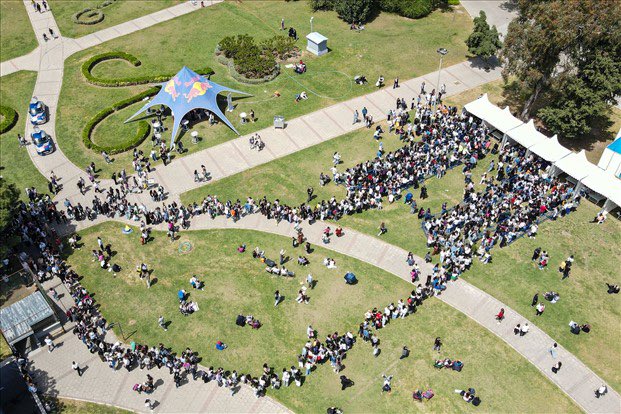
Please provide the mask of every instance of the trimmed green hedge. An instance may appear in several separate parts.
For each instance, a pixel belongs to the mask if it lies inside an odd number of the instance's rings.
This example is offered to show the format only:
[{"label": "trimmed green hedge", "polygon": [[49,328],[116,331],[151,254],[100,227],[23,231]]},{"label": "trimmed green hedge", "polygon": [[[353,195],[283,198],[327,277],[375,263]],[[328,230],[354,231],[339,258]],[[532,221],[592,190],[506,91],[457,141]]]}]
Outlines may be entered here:
[{"label": "trimmed green hedge", "polygon": [[19,116],[17,112],[13,108],[6,106],[0,106],[0,114],[4,119],[0,124],[0,134],[3,134],[11,130],[17,122]]},{"label": "trimmed green hedge", "polygon": [[144,121],[139,121],[136,135],[128,141],[122,144],[114,146],[99,146],[92,141],[92,134],[96,126],[107,117],[115,112],[142,100],[147,97],[158,93],[161,87],[154,87],[132,97],[118,102],[104,109],[95,115],[85,126],[82,133],[82,138],[84,145],[88,148],[98,152],[106,151],[110,155],[121,153],[134,148],[141,144],[148,136],[150,132],[150,126],[148,122]]},{"label": "trimmed green hedge", "polygon": [[[109,52],[96,55],[87,60],[81,67],[82,74],[89,83],[99,86],[108,87],[118,87],[138,85],[142,84],[166,82],[176,74],[155,75],[134,77],[115,79],[100,78],[91,73],[94,67],[98,64],[104,61],[118,59],[123,60],[136,67],[141,66],[141,61],[133,55],[128,53],[116,51],[114,52]],[[203,75],[210,75],[214,73],[210,67],[205,67],[198,70],[197,72]]]},{"label": "trimmed green hedge", "polygon": [[[74,14],[72,17],[73,22],[77,24],[88,25],[94,25],[99,23],[103,21],[105,17],[104,13],[100,9],[104,8],[114,3],[117,0],[107,0],[93,8],[86,8]],[[86,20],[82,19],[84,16]]]}]

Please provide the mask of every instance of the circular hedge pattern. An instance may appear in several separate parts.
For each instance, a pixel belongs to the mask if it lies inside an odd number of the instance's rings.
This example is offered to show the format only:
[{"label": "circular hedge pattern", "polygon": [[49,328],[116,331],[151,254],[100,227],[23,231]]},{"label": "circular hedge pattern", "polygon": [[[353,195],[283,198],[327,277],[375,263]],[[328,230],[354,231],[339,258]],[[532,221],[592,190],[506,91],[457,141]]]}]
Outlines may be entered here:
[{"label": "circular hedge pattern", "polygon": [[104,13],[100,10],[116,2],[116,0],[106,0],[94,8],[86,8],[74,14],[72,17],[73,22],[77,24],[88,25],[94,25],[99,23],[103,21],[105,17]]},{"label": "circular hedge pattern", "polygon": [[105,17],[104,13],[100,10],[96,9],[87,8],[73,15],[73,19],[74,23],[85,25],[94,25],[99,23],[103,21]]},{"label": "circular hedge pattern", "polygon": [[0,106],[0,114],[3,118],[2,122],[0,122],[0,134],[3,134],[9,131],[14,127],[17,122],[19,116],[17,112],[13,108],[6,106]]}]

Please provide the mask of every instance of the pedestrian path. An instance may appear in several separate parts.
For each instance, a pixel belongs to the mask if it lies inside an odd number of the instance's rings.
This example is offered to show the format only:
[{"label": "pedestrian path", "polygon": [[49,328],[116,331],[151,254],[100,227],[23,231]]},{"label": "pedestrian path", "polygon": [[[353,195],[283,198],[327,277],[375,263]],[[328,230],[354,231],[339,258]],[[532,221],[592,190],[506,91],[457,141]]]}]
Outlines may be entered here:
[{"label": "pedestrian path", "polygon": [[[553,358],[548,350],[555,341],[532,322],[495,298],[462,279],[449,283],[448,289],[436,297],[463,313],[499,337],[540,370],[540,372],[554,383],[585,411],[591,413],[621,413],[621,396],[609,386],[609,393],[603,398],[595,398],[594,391],[606,382],[571,353],[559,345],[557,349],[557,359]],[[410,282],[410,268],[406,262],[408,251],[371,236],[346,228],[342,237],[332,237],[330,244],[323,244],[322,239],[324,225],[318,223],[302,227],[305,236],[309,242],[368,263]],[[191,230],[226,229],[242,229],[260,231],[287,237],[297,236],[297,232],[290,223],[266,219],[262,214],[252,214],[235,222],[222,216],[212,219],[203,214],[192,219]],[[60,234],[81,230],[98,222],[83,221],[76,224],[59,228]],[[528,323],[531,328],[529,333],[523,337],[514,335],[513,327],[517,324]],[[419,257],[415,257],[424,276],[432,273],[432,266]],[[500,308],[505,308],[505,318],[500,324],[494,319]],[[564,365],[557,375],[552,372],[551,368],[559,360]],[[165,231],[165,225],[159,225],[156,229]]]},{"label": "pedestrian path", "polygon": [[[408,105],[418,94],[423,81],[427,86],[427,90],[437,88],[438,71],[403,82],[397,90],[386,87],[367,95],[354,98],[288,121],[285,129],[266,128],[258,132],[267,146],[261,153],[250,149],[247,135],[175,160],[166,167],[160,165],[156,167],[153,176],[175,200],[184,192],[205,184],[194,182],[192,172],[205,165],[210,172],[213,181],[226,177],[331,139],[362,127],[362,123],[353,124],[353,111],[366,107],[376,121],[385,120],[388,109],[395,107],[396,98],[404,98]],[[62,85],[64,60],[74,53],[118,37],[123,36],[197,9],[191,2],[185,2],[173,7],[76,39],[65,38],[59,31],[52,12],[38,13],[23,0],[36,34],[52,26],[60,38],[44,42],[39,34],[40,47],[22,60],[21,65],[36,66],[31,60],[38,57],[38,75],[33,94],[48,105],[50,119],[43,129],[55,139],[57,108]],[[37,155],[34,146],[30,145],[28,149],[31,160],[44,177],[49,178],[53,171],[63,186],[55,201],[70,200],[74,205],[79,202],[87,206],[93,198],[93,190],[83,196],[78,190],[77,183],[81,176],[86,179],[86,173],[69,160],[58,145],[55,152],[44,157]],[[464,91],[501,78],[500,67],[485,72],[476,61],[466,61],[441,70],[440,82],[447,85],[447,97]],[[129,200],[149,207],[153,204],[147,195],[130,195]],[[11,68],[18,67],[16,62],[3,62],[2,75],[11,73]],[[105,189],[112,184],[111,180],[103,180],[99,185]],[[32,126],[27,124],[25,133],[27,138],[32,131]],[[211,6],[219,1],[205,3]]]},{"label": "pedestrian path", "polygon": [[[114,371],[101,361],[97,354],[91,354],[83,343],[73,333],[69,332],[54,339],[57,348],[50,354],[45,346],[30,353],[31,369],[40,390],[49,395],[86,401],[119,407],[136,412],[148,412],[144,404],[146,398],[156,401],[155,412],[163,413],[291,413],[286,407],[268,397],[256,398],[252,390],[247,386],[242,386],[234,396],[230,396],[230,390],[224,387],[218,387],[215,381],[205,383],[201,380],[196,381],[190,380],[179,388],[175,388],[174,381],[166,368],[149,370],[143,370],[136,368],[129,372],[124,367]],[[147,373],[153,376],[156,388],[152,394],[139,394],[131,389],[135,383],[145,383]],[[85,370],[81,377],[71,367],[74,360]],[[114,342],[110,337],[106,340]]]},{"label": "pedestrian path", "polygon": [[[430,88],[437,87],[438,71],[402,83],[399,89],[384,88],[368,95],[355,98],[289,121],[283,130],[267,128],[259,132],[267,147],[260,153],[250,150],[245,136],[174,161],[167,167],[158,167],[154,175],[174,199],[184,192],[203,184],[193,182],[192,171],[205,164],[215,180],[229,176],[360,128],[361,124],[352,124],[354,110],[366,107],[376,122],[385,119],[386,109],[393,108],[398,97],[403,98],[409,103],[418,93],[423,82]],[[487,294],[463,281],[451,282],[450,289],[439,298],[467,315],[494,333],[522,354],[587,412],[621,412],[621,399],[613,389],[603,399],[595,399],[593,391],[603,383],[593,372],[567,351],[559,347],[557,359],[563,361],[563,369],[556,375],[549,370],[554,362],[546,352],[553,340],[533,325],[527,337],[514,337],[512,327],[527,320]],[[39,71],[34,93],[50,106],[51,119],[45,130],[54,137],[56,112],[62,81],[64,60],[76,52],[192,11],[197,9],[188,2],[78,39],[63,38],[51,13],[35,14],[26,0],[25,4],[40,46],[29,54],[1,64],[1,76],[18,70],[35,68]],[[53,382],[64,396],[123,406],[137,410],[144,409],[142,397],[130,403],[123,389],[134,380],[131,376],[112,378],[110,387],[102,387],[97,378],[90,387],[84,385],[87,378],[75,379],[69,363],[56,367],[55,358],[46,358],[47,352],[35,355],[37,368],[56,374]],[[346,229],[346,235],[324,246],[374,265],[409,281],[409,270],[405,263],[406,251],[372,237]],[[188,404],[202,404],[197,411],[255,411],[276,412],[278,408],[263,406],[257,402],[251,405],[235,406],[236,397],[229,404],[225,398],[219,398],[217,389],[204,396],[203,391],[187,395],[172,391],[168,397],[171,386],[169,381],[159,398],[164,400],[161,410],[168,412],[191,411]],[[60,178],[64,188],[57,200],[68,199],[90,205],[92,190],[83,197],[77,190],[76,182],[84,173],[64,156],[60,148],[51,156],[39,157],[29,148],[32,160],[42,174],[48,178],[52,170]],[[447,84],[447,97],[500,78],[500,68],[484,71],[474,62],[464,62],[441,70],[441,82]],[[288,223],[277,224],[254,214],[235,223],[222,218],[211,220],[204,215],[194,220],[192,229],[243,228],[290,236],[296,233]],[[320,245],[322,228],[316,225],[305,227],[305,234],[312,243]],[[52,27],[60,37],[45,43],[41,37],[42,30]],[[499,326],[493,317],[500,307],[506,308],[506,320]],[[144,195],[132,195],[129,200],[151,206],[150,198]],[[67,337],[68,359],[77,353],[69,347],[73,342]],[[82,222],[75,229],[102,221]],[[104,364],[93,364],[114,375]],[[97,390],[97,396],[83,395],[88,391]],[[424,274],[429,273],[429,265],[422,264]],[[102,187],[107,187],[111,182],[103,181]],[[27,137],[31,131],[27,125]]]}]

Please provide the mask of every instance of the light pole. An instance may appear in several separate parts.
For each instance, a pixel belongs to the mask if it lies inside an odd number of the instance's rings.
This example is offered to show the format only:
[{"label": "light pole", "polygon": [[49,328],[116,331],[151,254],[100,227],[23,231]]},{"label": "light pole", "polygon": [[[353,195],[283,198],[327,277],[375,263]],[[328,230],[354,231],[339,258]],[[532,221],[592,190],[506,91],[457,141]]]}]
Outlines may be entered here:
[{"label": "light pole", "polygon": [[310,32],[313,33],[313,21],[314,17],[313,15],[310,19],[310,28],[311,28]]},{"label": "light pole", "polygon": [[[436,89],[436,96],[438,96],[440,91],[440,78],[443,60],[443,58],[448,52],[449,51],[445,48],[440,48],[436,50],[438,51],[437,52],[440,56],[440,60],[438,74],[438,79]],[[438,99],[436,99],[434,107],[434,111],[437,106],[438,100]]]}]

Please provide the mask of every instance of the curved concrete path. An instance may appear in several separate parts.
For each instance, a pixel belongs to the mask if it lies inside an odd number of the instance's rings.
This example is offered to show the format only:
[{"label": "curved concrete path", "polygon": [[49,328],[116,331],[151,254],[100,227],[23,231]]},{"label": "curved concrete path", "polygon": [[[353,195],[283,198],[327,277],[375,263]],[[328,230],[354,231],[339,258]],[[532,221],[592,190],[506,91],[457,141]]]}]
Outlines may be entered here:
[{"label": "curved concrete path", "polygon": [[[266,150],[258,154],[249,150],[245,136],[174,161],[168,168],[158,167],[155,177],[175,199],[180,194],[202,184],[193,182],[192,171],[202,164],[208,165],[214,179],[220,179],[327,140],[361,127],[351,124],[353,110],[366,106],[377,121],[385,119],[383,108],[392,108],[397,97],[404,97],[408,103],[418,92],[420,84],[424,81],[428,86],[435,85],[436,72],[401,83],[401,88],[397,90],[385,88],[374,93],[334,105],[288,122],[287,128],[279,131],[269,128],[258,132],[266,143]],[[497,335],[524,356],[554,382],[587,412],[621,412],[621,399],[613,389],[603,399],[596,399],[592,391],[604,382],[569,352],[561,348],[558,353],[564,367],[558,375],[551,374],[550,368],[554,362],[546,351],[554,340],[531,323],[531,331],[525,338],[515,337],[511,328],[517,323],[523,323],[527,320],[487,294],[459,279],[439,298],[467,315]],[[73,53],[192,11],[190,3],[183,4],[77,39],[59,38],[40,45],[35,51],[27,55],[1,64],[2,75],[38,66],[38,76],[34,94],[50,105],[51,120],[46,129],[54,138],[56,110],[62,82],[64,60]],[[405,263],[406,251],[375,238],[346,229],[347,235],[324,247],[352,256],[388,271],[409,281],[409,270]],[[73,201],[89,202],[92,194],[80,195],[75,184],[83,172],[66,158],[59,147],[53,156],[39,157],[29,148],[34,163],[44,176],[48,177],[52,170],[61,178],[64,189],[56,200],[67,198]],[[485,73],[468,62],[442,69],[442,82],[448,84],[449,96],[500,78],[500,69]],[[290,236],[295,232],[288,223],[277,224],[254,214],[235,223],[222,218],[211,220],[203,216],[193,221],[193,229],[243,228]],[[35,32],[52,26],[59,33],[51,12],[40,14],[34,12],[24,0]],[[316,225],[305,227],[305,234],[312,243],[321,244],[321,227]],[[493,317],[500,307],[506,308],[506,320],[499,326]],[[101,402],[115,404],[122,390],[119,386],[113,399],[106,390]],[[131,201],[152,205],[147,195],[135,195]],[[72,372],[65,369],[61,377],[68,377]],[[99,221],[78,224],[94,225]],[[428,266],[423,264],[424,271],[430,272]],[[103,182],[102,187],[108,186],[110,182]]]},{"label": "curved concrete path", "polygon": [[[174,199],[184,192],[205,184],[194,182],[192,172],[204,164],[210,172],[213,180],[217,180],[328,140],[362,127],[362,123],[352,124],[354,110],[365,106],[377,122],[386,118],[387,108],[394,108],[397,97],[404,98],[409,103],[418,93],[424,81],[429,89],[435,88],[438,77],[437,71],[401,83],[400,89],[384,88],[373,93],[348,100],[288,121],[285,129],[266,128],[258,131],[266,145],[265,150],[260,152],[250,150],[247,135],[175,160],[168,166],[158,165],[152,175]],[[187,2],[76,39],[64,38],[60,32],[51,12],[35,13],[28,0],[23,0],[40,45],[36,50],[25,56],[2,63],[0,71],[3,76],[20,69],[38,70],[38,75],[33,94],[46,103],[49,108],[50,121],[42,128],[55,139],[56,113],[62,85],[64,60],[73,54],[115,38],[126,35],[198,9]],[[60,178],[63,189],[55,198],[56,202],[68,199],[74,203],[90,203],[93,194],[80,195],[76,183],[80,177],[86,178],[85,172],[69,160],[57,144],[55,153],[42,157],[37,155],[33,145],[29,145],[28,150],[32,161],[45,178],[49,178],[52,171]],[[442,69],[441,82],[447,84],[447,97],[501,78],[500,68],[487,71],[480,69],[477,63],[468,61]],[[54,29],[60,38],[44,42],[39,33],[50,27]],[[130,195],[130,201],[144,204],[149,207],[153,204],[147,195]],[[99,185],[104,189],[112,184],[110,180],[103,180]],[[24,136],[29,137],[33,127],[27,124]],[[220,1],[213,1],[205,4],[211,5]]]},{"label": "curved concrete path", "polygon": [[[554,360],[548,350],[555,341],[532,322],[490,295],[463,280],[449,282],[449,288],[437,298],[460,311],[503,340],[539,369],[541,373],[553,382],[585,411],[591,413],[621,413],[621,396],[609,386],[609,394],[602,398],[595,398],[594,391],[605,382],[571,353],[561,346],[557,348],[558,355]],[[304,234],[311,243],[366,262],[410,282],[409,267],[405,261],[408,252],[402,248],[392,245],[374,237],[346,228],[342,238],[332,237],[329,244],[322,244],[322,234],[324,226],[320,223],[302,226]],[[190,230],[221,229],[244,229],[265,232],[293,238],[298,233],[290,223],[270,220],[259,214],[253,214],[242,218],[236,222],[222,217],[211,219],[204,215],[194,217]],[[92,222],[82,222],[59,228],[59,233],[67,233],[86,228],[107,220],[100,220]],[[513,335],[513,327],[518,323],[528,323],[531,328],[529,333],[523,337]],[[417,261],[425,278],[432,271],[432,267],[417,256]],[[501,307],[505,308],[505,320],[499,325],[494,317]],[[550,369],[558,360],[564,364],[558,374],[554,374]],[[156,229],[165,231],[165,226],[159,225]],[[333,221],[325,224],[333,226]],[[135,226],[135,222],[126,222]]]}]

